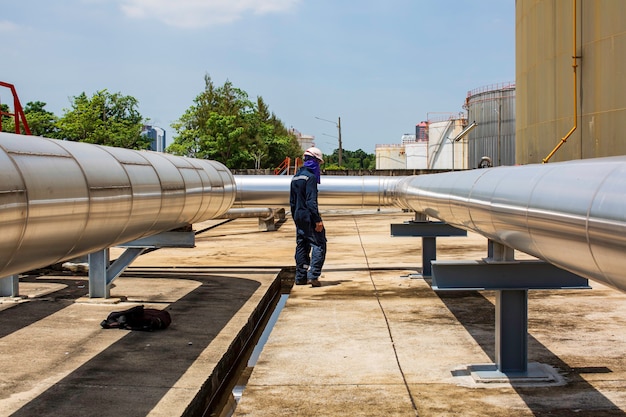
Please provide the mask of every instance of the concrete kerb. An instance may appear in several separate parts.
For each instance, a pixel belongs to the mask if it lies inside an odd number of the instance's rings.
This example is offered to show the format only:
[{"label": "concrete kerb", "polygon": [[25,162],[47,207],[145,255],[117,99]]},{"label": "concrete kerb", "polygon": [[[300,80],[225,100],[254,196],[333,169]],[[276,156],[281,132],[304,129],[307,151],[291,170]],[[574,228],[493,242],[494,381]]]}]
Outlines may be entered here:
[{"label": "concrete kerb", "polygon": [[[167,416],[200,415],[232,369],[263,315],[280,292],[282,277],[278,269],[263,271],[240,271],[234,275],[255,283],[256,290],[244,299],[232,316],[218,318],[224,327],[215,329],[191,327],[181,322],[190,308],[201,314],[196,298],[185,301],[200,286],[191,279],[168,280],[120,277],[111,292],[117,304],[80,297],[74,300],[45,297],[59,284],[54,284],[45,291],[38,292],[43,297],[26,299],[11,315],[20,314],[26,326],[4,331],[0,353],[12,360],[4,362],[0,398],[0,415],[96,415],[103,416],[136,415]],[[172,327],[162,332],[147,333],[100,329],[99,323],[112,311],[122,310],[139,303],[149,307],[170,310],[174,321]],[[119,367],[125,363],[129,365],[140,358],[134,352],[150,352],[150,362],[167,364],[171,354],[182,348],[166,347],[173,343],[198,352],[196,359],[187,365],[169,388],[153,386],[148,374],[134,376],[142,367]],[[229,304],[233,303],[231,294],[241,294],[241,286],[236,279],[229,278],[220,273],[217,279],[209,278],[208,284],[224,296],[215,295],[217,304],[208,300],[211,312],[219,308],[219,298]],[[148,405],[156,393],[158,400],[148,413],[124,394],[125,390],[120,384],[130,387],[136,384],[137,392],[145,392]],[[55,313],[39,315],[28,321],[28,311],[60,303]],[[92,372],[94,377],[98,375],[98,388],[80,380],[83,372]],[[46,288],[56,277],[48,276],[32,285]],[[166,366],[161,372],[163,384],[168,384],[167,370],[172,366]],[[1,331],[12,319],[4,313]],[[220,315],[216,312],[199,322],[212,323],[211,315]],[[209,343],[199,340],[213,333]],[[110,363],[110,377],[106,376],[106,362]],[[78,278],[63,276],[58,278],[73,281]],[[104,358],[117,356],[117,363]],[[24,346],[23,340],[37,341]],[[186,357],[187,353],[179,350],[179,356]],[[129,378],[123,379],[124,372],[129,372]],[[124,340],[124,347],[116,346]]]}]

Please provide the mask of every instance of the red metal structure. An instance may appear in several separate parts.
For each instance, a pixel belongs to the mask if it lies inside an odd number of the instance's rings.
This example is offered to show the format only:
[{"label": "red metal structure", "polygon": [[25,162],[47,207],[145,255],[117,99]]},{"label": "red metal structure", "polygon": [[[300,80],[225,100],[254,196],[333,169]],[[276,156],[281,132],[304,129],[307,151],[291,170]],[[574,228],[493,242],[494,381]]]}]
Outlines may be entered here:
[{"label": "red metal structure", "polygon": [[[292,168],[291,163],[291,157],[286,157],[283,161],[278,167],[274,169],[274,175],[290,175],[290,169]],[[302,160],[299,156],[295,159],[295,163],[293,167],[293,173],[295,174],[300,166],[302,166]]]},{"label": "red metal structure", "polygon": [[274,169],[274,173],[275,175],[279,175],[288,174],[289,169],[291,161],[291,157],[286,157],[283,161],[278,167]]},{"label": "red metal structure", "polygon": [[[0,81],[0,87],[5,87],[10,89],[13,97],[13,113],[5,112],[0,109],[0,131],[2,131],[2,116],[10,116],[14,117],[15,121],[15,133],[19,134],[23,133],[30,136],[31,132],[22,107],[21,105],[14,85],[4,82]],[[19,126],[23,127],[23,131]]]}]

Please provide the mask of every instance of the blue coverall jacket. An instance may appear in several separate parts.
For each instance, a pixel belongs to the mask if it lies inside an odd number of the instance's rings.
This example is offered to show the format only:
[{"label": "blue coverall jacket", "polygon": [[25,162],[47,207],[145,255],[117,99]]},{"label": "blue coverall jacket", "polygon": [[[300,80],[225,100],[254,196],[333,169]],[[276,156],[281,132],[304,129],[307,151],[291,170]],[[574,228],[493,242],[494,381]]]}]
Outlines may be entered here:
[{"label": "blue coverall jacket", "polygon": [[292,179],[290,191],[290,202],[291,214],[297,229],[295,258],[296,262],[296,282],[301,283],[307,280],[315,280],[319,278],[326,254],[326,242],[325,229],[320,232],[315,232],[315,224],[322,221],[318,207],[318,193],[316,176],[308,167],[301,167]]}]

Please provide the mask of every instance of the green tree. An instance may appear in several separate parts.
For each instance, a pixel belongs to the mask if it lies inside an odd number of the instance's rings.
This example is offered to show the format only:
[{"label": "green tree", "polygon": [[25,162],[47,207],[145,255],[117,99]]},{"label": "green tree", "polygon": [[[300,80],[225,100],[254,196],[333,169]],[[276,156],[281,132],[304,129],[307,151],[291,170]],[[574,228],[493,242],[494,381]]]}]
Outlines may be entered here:
[{"label": "green tree", "polygon": [[111,94],[106,89],[97,92],[90,99],[84,92],[73,98],[72,108],[65,111],[64,115],[57,121],[56,125],[59,130],[58,137],[66,140],[86,142],[96,144],[133,149],[149,149],[150,139],[141,134],[143,119],[137,108],[138,102],[134,97],[124,96],[120,93]]},{"label": "green tree", "polygon": [[0,104],[0,124],[2,132],[15,132],[15,126],[13,117],[8,115],[12,112],[7,104]]},{"label": "green tree", "polygon": [[279,165],[288,156],[294,158],[302,155],[302,150],[295,135],[287,130],[282,122],[269,108],[260,95],[255,104],[249,125],[249,136],[250,140],[248,148],[254,150],[259,154],[264,156],[263,160],[266,166],[275,167]]},{"label": "green tree", "polygon": [[368,154],[361,149],[354,151],[346,150],[342,150],[342,167],[338,166],[338,149],[335,149],[331,155],[325,155],[325,163],[324,168],[327,170],[339,170],[343,169],[358,170],[366,170],[375,169],[376,163],[376,159],[375,154]]},{"label": "green tree", "polygon": [[52,138],[57,137],[58,131],[56,124],[58,117],[45,109],[46,103],[39,101],[34,102],[28,102],[24,108],[24,112],[32,135],[41,136]]},{"label": "green tree", "polygon": [[168,147],[168,152],[189,157],[218,160],[230,166],[245,157],[240,151],[243,134],[243,117],[251,107],[251,103],[248,99],[246,93],[233,87],[228,80],[223,87],[216,88],[209,75],[205,75],[205,90],[194,99],[194,103],[181,117],[176,123],[172,124],[177,133],[173,143]]},{"label": "green tree", "polygon": [[[47,104],[36,100],[36,102],[28,102],[23,110],[32,135],[54,138],[58,130],[55,125],[58,118],[51,112],[44,109]],[[13,112],[6,104],[0,106],[0,112],[2,112],[2,131],[11,132],[15,132],[15,117],[6,115]],[[25,134],[23,127],[21,131]]]},{"label": "green tree", "polygon": [[256,103],[250,100],[246,92],[233,86],[228,80],[220,87],[216,87],[207,73],[205,77],[205,89],[194,99],[194,103],[172,127],[176,130],[177,135],[167,151],[175,154],[198,158],[214,159],[223,163],[230,168],[259,168],[263,166],[275,167],[287,156],[295,157],[300,154],[301,150],[294,135],[287,130],[282,123],[270,110],[261,97],[257,97]]}]

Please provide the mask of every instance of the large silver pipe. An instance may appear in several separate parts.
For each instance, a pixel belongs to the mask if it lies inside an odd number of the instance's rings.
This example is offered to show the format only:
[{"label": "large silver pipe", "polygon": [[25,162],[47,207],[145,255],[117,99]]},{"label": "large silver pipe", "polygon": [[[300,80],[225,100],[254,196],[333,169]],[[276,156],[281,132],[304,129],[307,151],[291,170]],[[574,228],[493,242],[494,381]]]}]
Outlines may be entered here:
[{"label": "large silver pipe", "polygon": [[[318,201],[321,206],[344,207],[381,207],[393,205],[390,192],[403,177],[353,176],[337,176],[323,175],[321,182],[318,187],[319,193]],[[242,207],[252,207],[256,206],[269,207],[289,207],[289,195],[291,176],[275,176],[269,175],[249,176],[235,175],[237,191],[235,206]]]},{"label": "large silver pipe", "polygon": [[274,217],[275,210],[271,208],[266,208],[256,207],[254,208],[232,208],[223,214],[217,217],[219,219],[230,219],[249,218],[253,218],[268,219]]},{"label": "large silver pipe", "polygon": [[72,258],[136,239],[219,216],[230,208],[235,198],[234,178],[225,165],[212,161],[183,158],[161,153],[132,150],[4,133],[0,133],[0,277],[12,275]]},{"label": "large silver pipe", "polygon": [[[403,177],[343,177],[323,176],[319,187],[320,207],[355,206],[395,206],[420,212],[467,230],[474,231],[502,244],[526,253],[580,275],[626,291],[626,208],[626,156],[539,165],[504,167],[438,174]],[[237,206],[288,206],[290,177],[260,176],[235,176],[237,187]]]},{"label": "large silver pipe", "polygon": [[621,156],[539,165],[505,167],[411,177],[401,180],[394,191],[397,206],[423,213],[464,229],[474,231],[495,241],[534,256],[562,268],[621,290],[626,291],[626,156]]},{"label": "large silver pipe", "polygon": [[[232,176],[227,168],[217,162],[184,158],[160,153],[144,152],[4,133],[0,135],[0,277],[15,274],[192,223],[218,217],[232,207],[288,207],[290,176]],[[320,205],[332,207],[380,207],[392,205],[413,210],[481,234],[495,241],[537,257],[572,272],[626,291],[626,211],[623,204],[626,191],[626,156],[540,165],[496,168],[410,177],[345,177],[324,176],[320,185]]]}]

